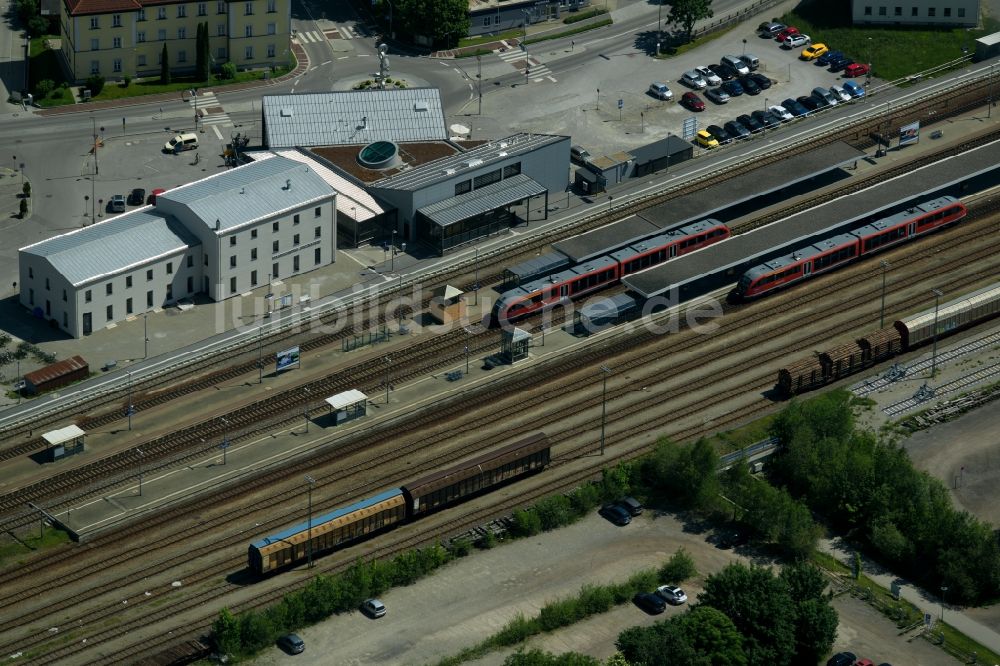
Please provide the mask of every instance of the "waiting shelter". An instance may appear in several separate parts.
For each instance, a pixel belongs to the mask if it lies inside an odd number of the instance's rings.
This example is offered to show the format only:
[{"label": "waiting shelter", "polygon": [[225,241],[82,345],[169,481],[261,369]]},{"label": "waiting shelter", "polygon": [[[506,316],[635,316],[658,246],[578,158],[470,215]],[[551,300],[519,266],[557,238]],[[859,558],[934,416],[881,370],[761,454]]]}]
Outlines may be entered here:
[{"label": "waiting shelter", "polygon": [[516,327],[512,330],[504,330],[502,336],[501,357],[507,362],[513,364],[514,362],[528,358],[531,339],[531,334],[527,331]]},{"label": "waiting shelter", "polygon": [[335,423],[339,424],[346,421],[365,416],[368,397],[363,393],[356,389],[352,389],[327,398],[325,401],[330,407],[331,413],[335,415]]},{"label": "waiting shelter", "polygon": [[71,425],[45,433],[42,436],[49,446],[48,451],[51,461],[56,461],[68,456],[84,452],[85,431],[75,425]]},{"label": "waiting shelter", "polygon": [[459,289],[450,285],[446,285],[433,290],[429,308],[429,314],[439,324],[445,324],[464,320],[466,316],[466,302],[461,298],[464,293]]}]

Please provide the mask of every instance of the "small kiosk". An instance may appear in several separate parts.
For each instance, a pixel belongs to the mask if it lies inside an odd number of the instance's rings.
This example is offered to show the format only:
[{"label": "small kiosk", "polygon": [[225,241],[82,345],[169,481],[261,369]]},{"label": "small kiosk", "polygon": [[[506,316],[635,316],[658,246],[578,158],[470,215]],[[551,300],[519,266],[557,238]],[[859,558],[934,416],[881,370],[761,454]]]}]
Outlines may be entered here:
[{"label": "small kiosk", "polygon": [[447,324],[458,321],[462,321],[466,316],[466,302],[461,298],[464,292],[450,285],[446,285],[433,290],[429,308],[430,316],[439,324]]},{"label": "small kiosk", "polygon": [[42,436],[49,446],[48,451],[52,462],[84,451],[85,432],[74,424],[63,428],[45,433]]},{"label": "small kiosk", "polygon": [[502,336],[501,356],[505,362],[512,364],[517,361],[527,359],[529,354],[529,349],[532,335],[527,331],[516,327],[512,330],[504,330]]},{"label": "small kiosk", "polygon": [[365,416],[368,397],[363,393],[356,389],[352,389],[327,398],[325,401],[330,407],[331,412],[334,416],[335,422],[337,424]]}]

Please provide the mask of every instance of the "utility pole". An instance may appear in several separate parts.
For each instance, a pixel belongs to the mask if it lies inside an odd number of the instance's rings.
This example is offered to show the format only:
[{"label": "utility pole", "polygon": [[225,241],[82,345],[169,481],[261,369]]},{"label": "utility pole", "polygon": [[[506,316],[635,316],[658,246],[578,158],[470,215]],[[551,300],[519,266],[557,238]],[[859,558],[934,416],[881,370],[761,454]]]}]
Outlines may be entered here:
[{"label": "utility pole", "polygon": [[481,56],[477,54],[477,69],[478,67],[477,76],[478,98],[478,115],[481,116],[482,114],[482,85],[481,62]]},{"label": "utility pole", "polygon": [[140,498],[142,495],[142,491],[143,473],[142,462],[144,455],[142,451],[138,447],[135,450],[139,457],[138,461],[139,469],[139,484],[138,489]]},{"label": "utility pole", "polygon": [[307,537],[308,567],[313,568],[313,551],[311,530],[312,526],[311,496],[315,479],[307,474],[305,478],[308,484],[308,528]]},{"label": "utility pole", "polygon": [[144,359],[148,357],[148,344],[149,340],[148,335],[148,326],[147,315],[145,312],[143,316],[144,326]]},{"label": "utility pole", "polygon": [[258,330],[258,366],[259,374],[258,383],[262,384],[263,365],[262,358],[262,338],[263,326],[260,326]]},{"label": "utility pole", "polygon": [[880,264],[883,270],[882,273],[882,292],[881,297],[880,320],[880,328],[884,328],[885,301],[886,291],[886,276],[887,270],[890,266],[889,261],[881,260]]},{"label": "utility pole", "polygon": [[524,40],[522,44],[522,48],[525,54],[525,84],[527,85],[529,81],[530,68],[529,65],[529,56],[527,44],[527,26],[530,19],[530,13],[526,10],[521,10],[525,16],[524,27]]},{"label": "utility pole", "polygon": [[386,405],[390,404],[389,403],[390,379],[391,360],[391,356],[384,357],[386,365],[386,378],[385,382],[386,388]]},{"label": "utility pole", "polygon": [[127,406],[128,426],[128,430],[132,431],[132,416],[134,412],[134,408],[132,398],[132,373],[130,370],[127,374],[128,378],[128,402]]},{"label": "utility pole", "polygon": [[939,299],[942,294],[941,290],[935,289],[931,290],[935,298],[934,330],[933,340],[932,363],[931,378],[934,378],[936,371],[936,355],[938,332],[938,325]]},{"label": "utility pole", "polygon": [[604,456],[605,444],[606,414],[606,387],[608,375],[612,372],[611,369],[606,366],[602,365],[600,369],[602,373],[603,384],[602,393],[602,411],[601,424],[600,447],[600,455]]}]

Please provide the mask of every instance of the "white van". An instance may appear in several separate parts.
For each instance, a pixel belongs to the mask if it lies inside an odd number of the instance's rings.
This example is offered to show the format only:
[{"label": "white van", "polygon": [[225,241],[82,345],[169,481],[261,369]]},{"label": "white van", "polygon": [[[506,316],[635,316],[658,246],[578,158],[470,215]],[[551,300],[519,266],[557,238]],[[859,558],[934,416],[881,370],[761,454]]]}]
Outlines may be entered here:
[{"label": "white van", "polygon": [[199,146],[197,134],[192,133],[184,133],[175,136],[165,143],[164,148],[164,152],[176,153],[181,151],[197,149]]},{"label": "white van", "polygon": [[759,59],[752,54],[747,53],[740,56],[740,60],[744,62],[752,72],[759,68]]},{"label": "white van", "polygon": [[733,55],[726,55],[721,58],[721,64],[728,65],[737,71],[741,75],[745,75],[750,73],[750,69],[746,63],[738,57]]}]

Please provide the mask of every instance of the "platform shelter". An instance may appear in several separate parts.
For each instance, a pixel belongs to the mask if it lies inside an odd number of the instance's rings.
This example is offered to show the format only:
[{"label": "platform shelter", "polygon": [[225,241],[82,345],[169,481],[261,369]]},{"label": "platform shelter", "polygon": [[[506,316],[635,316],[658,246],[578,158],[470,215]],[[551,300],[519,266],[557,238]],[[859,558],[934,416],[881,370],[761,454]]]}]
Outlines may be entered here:
[{"label": "platform shelter", "polygon": [[501,356],[506,362],[511,363],[528,358],[531,339],[531,334],[527,331],[516,327],[512,330],[504,330],[502,335],[501,352]]},{"label": "platform shelter", "polygon": [[466,302],[461,298],[464,293],[459,289],[450,285],[446,285],[433,290],[429,308],[429,315],[439,324],[446,324],[464,320],[466,313]]},{"label": "platform shelter", "polygon": [[42,436],[49,446],[48,451],[51,460],[55,461],[84,451],[85,445],[85,431],[75,425],[71,425],[45,433]]},{"label": "platform shelter", "polygon": [[368,397],[363,393],[356,389],[352,389],[327,398],[325,402],[329,405],[331,412],[334,416],[336,424],[362,417],[366,415],[366,408]]}]

